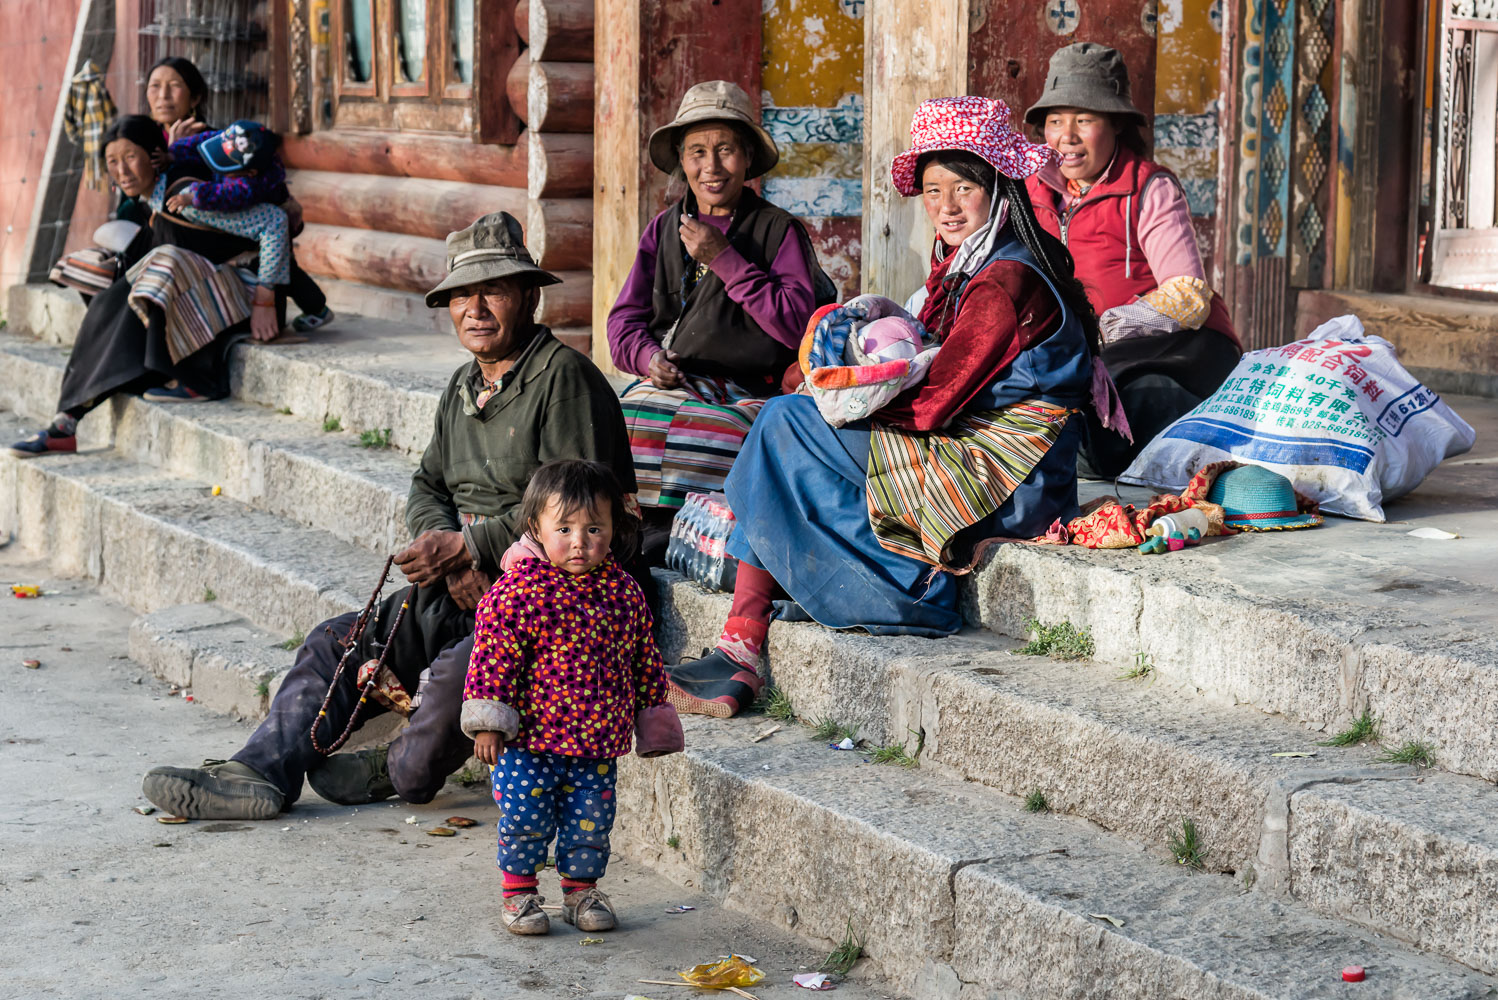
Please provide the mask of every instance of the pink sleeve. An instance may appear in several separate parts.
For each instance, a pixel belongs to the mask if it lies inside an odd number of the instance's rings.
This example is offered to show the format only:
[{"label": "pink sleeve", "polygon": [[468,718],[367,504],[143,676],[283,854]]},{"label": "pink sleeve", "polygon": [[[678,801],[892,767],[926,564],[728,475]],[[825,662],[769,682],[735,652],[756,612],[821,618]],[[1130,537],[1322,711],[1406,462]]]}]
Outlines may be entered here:
[{"label": "pink sleeve", "polygon": [[1146,185],[1140,201],[1138,237],[1150,269],[1159,285],[1174,277],[1186,276],[1206,280],[1187,201],[1178,183],[1168,175],[1156,173]]},{"label": "pink sleeve", "polygon": [[618,369],[643,377],[648,374],[649,361],[661,347],[648,330],[653,311],[652,296],[659,242],[660,219],[667,213],[662,212],[646,227],[639,244],[635,261],[614,306],[610,310],[606,326],[611,359]]},{"label": "pink sleeve", "polygon": [[724,283],[727,294],[772,338],[790,348],[799,348],[808,321],[816,305],[809,265],[795,224],[786,233],[768,273],[751,263],[730,246],[714,259],[711,268]]}]

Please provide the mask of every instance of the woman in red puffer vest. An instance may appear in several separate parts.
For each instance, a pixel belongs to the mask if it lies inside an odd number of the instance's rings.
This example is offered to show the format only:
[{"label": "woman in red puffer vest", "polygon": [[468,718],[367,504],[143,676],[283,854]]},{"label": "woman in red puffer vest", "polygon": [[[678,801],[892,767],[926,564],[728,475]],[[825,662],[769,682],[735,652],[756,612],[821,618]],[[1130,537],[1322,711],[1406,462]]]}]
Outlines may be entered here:
[{"label": "woman in red puffer vest", "polygon": [[1117,387],[1134,436],[1132,444],[1091,421],[1078,466],[1082,474],[1112,479],[1122,472],[1150,439],[1214,392],[1232,370],[1243,352],[1223,302],[1207,284],[1186,198],[1173,172],[1146,158],[1140,128],[1148,120],[1131,102],[1127,70],[1117,50],[1094,43],[1079,43],[1059,50],[1052,56],[1043,97],[1027,113],[1026,122],[1044,129],[1045,142],[1057,152],[1056,160],[1026,181],[1038,222],[1066,244],[1100,321],[1104,361]]}]

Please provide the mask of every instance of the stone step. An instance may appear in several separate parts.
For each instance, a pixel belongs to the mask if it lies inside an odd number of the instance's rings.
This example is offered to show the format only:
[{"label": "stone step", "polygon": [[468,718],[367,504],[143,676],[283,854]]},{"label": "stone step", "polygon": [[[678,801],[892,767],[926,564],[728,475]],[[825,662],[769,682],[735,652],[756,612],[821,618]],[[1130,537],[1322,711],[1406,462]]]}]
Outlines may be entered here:
[{"label": "stone step", "polygon": [[[49,558],[57,572],[94,580],[105,594],[144,612],[181,604],[216,602],[279,634],[304,633],[320,620],[363,606],[383,560],[326,532],[297,525],[224,495],[213,496],[208,482],[162,476],[162,471],[107,450],[33,460],[0,459],[0,531],[15,531],[24,550]],[[18,420],[0,412],[0,431],[11,441],[21,432]]]},{"label": "stone step", "polygon": [[[616,847],[679,881],[697,883],[730,905],[831,946],[851,923],[890,982],[922,998],[958,997],[961,983],[983,983],[991,995],[1053,997],[1314,997],[1338,995],[1340,967],[1354,963],[1368,967],[1382,997],[1481,997],[1492,981],[1367,931],[1355,930],[1267,891],[1243,892],[1242,880],[1172,866],[1160,845],[1132,845],[1073,817],[1023,812],[1018,800],[970,780],[938,762],[947,729],[929,732],[919,769],[866,765],[867,754],[832,752],[794,723],[757,745],[751,739],[770,725],[763,715],[724,721],[688,717],[688,753],[656,761],[622,760]],[[131,629],[131,656],[168,679],[193,685],[195,698],[211,710],[232,711],[245,697],[217,685],[224,675],[248,679],[291,659],[270,634],[200,605],[143,616]],[[1379,831],[1344,814],[1318,818],[1360,861],[1402,848],[1366,840]],[[357,732],[361,745],[391,737],[391,717],[385,715]],[[1333,796],[1312,805],[1351,812],[1368,803]],[[1344,878],[1359,871],[1350,865],[1336,889],[1345,897],[1358,893]],[[1440,887],[1410,898],[1423,913]],[[1440,933],[1459,938],[1469,928],[1447,924]],[[1051,942],[1016,953],[1017,942]],[[1293,799],[1296,814],[1306,807],[1303,790]],[[1096,913],[1124,921],[1117,928]]]},{"label": "stone step", "polygon": [[653,761],[622,760],[615,844],[676,880],[694,878],[730,906],[831,944],[851,928],[892,985],[921,998],[995,997],[1146,998],[1317,998],[1345,996],[1342,967],[1362,964],[1378,997],[1480,997],[1494,987],[1494,980],[1262,893],[1247,893],[1228,877],[1194,873],[1070,818],[1025,813],[1018,801],[944,775],[863,764],[859,754],[834,752],[794,731],[751,743],[764,719],[688,720],[686,753]]},{"label": "stone step", "polygon": [[[324,431],[323,424],[235,399],[196,404],[147,402],[138,397],[122,396],[80,422],[80,447],[112,447],[121,455],[183,477],[201,480],[221,487],[223,493],[257,508],[386,555],[410,541],[403,516],[415,458],[395,448],[361,447],[359,435],[350,430]],[[0,404],[42,421],[55,404],[66,360],[58,350],[15,338],[0,338],[0,356],[6,363],[0,379]]]},{"label": "stone step", "polygon": [[[826,718],[853,726],[874,746],[901,743],[928,770],[1022,797],[1039,790],[1051,810],[1076,815],[1145,845],[1162,846],[1190,817],[1209,851],[1205,866],[1255,888],[1288,894],[1321,912],[1361,924],[1491,973],[1498,971],[1498,789],[1484,780],[1379,761],[1376,746],[1322,747],[1323,735],[1247,706],[1220,706],[1156,678],[1123,681],[1116,666],[1014,655],[1017,644],[979,630],[940,640],[832,632],[813,624],[776,623],[770,630],[770,678],[805,722]],[[728,610],[728,599],[664,574],[663,652],[669,661],[711,644]]]}]

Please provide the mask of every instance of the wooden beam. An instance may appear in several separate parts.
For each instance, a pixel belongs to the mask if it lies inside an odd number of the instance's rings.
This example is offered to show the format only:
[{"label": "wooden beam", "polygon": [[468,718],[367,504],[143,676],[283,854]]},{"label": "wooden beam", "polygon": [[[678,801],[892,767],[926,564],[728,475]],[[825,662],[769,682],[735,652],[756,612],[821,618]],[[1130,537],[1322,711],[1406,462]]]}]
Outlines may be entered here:
[{"label": "wooden beam", "polygon": [[474,101],[478,109],[478,137],[481,142],[510,144],[517,140],[525,124],[522,116],[516,114],[507,100],[501,98],[506,92],[506,82],[513,64],[520,54],[520,42],[515,29],[515,14],[516,0],[475,0],[475,52],[477,67]]},{"label": "wooden beam", "polygon": [[528,49],[519,53],[506,78],[506,98],[513,112],[523,124],[528,124],[528,110],[527,105],[531,63]]},{"label": "wooden beam", "polygon": [[639,104],[640,88],[641,0],[617,0],[596,5],[594,60],[596,73],[592,199],[594,219],[593,290],[592,299],[593,359],[607,374],[617,371],[610,362],[605,335],[606,318],[634,260],[642,227],[640,195],[644,137]]},{"label": "wooden beam", "polygon": [[424,293],[440,282],[446,273],[445,245],[442,240],[309,222],[294,243],[298,263],[310,273],[385,288]]},{"label": "wooden beam", "polygon": [[968,0],[933,5],[911,2],[875,3],[865,7],[865,102],[864,177],[876,180],[866,185],[862,236],[863,256],[862,277],[863,291],[902,300],[926,278],[933,234],[919,198],[902,198],[888,181],[891,161],[908,145],[910,121],[918,104],[929,97],[967,94]]},{"label": "wooden beam", "polygon": [[588,198],[573,199],[531,200],[525,229],[526,245],[538,263],[549,270],[585,268],[591,266],[593,241],[593,203]]},{"label": "wooden beam", "polygon": [[587,270],[554,272],[563,280],[561,284],[546,286],[541,289],[540,302],[537,314],[538,321],[553,327],[572,327],[587,326],[591,320],[592,274]]},{"label": "wooden beam", "polygon": [[581,133],[593,131],[594,89],[594,65],[590,63],[532,62],[530,66],[526,123],[531,130],[537,132],[566,132]]},{"label": "wooden beam", "polygon": [[590,197],[593,174],[594,135],[590,134],[572,133],[527,133],[529,140],[529,192],[532,198]]},{"label": "wooden beam", "polygon": [[592,62],[594,58],[594,23],[595,13],[593,0],[526,0],[529,20],[528,39],[533,59],[540,61],[563,62]]},{"label": "wooden beam", "polygon": [[461,138],[427,134],[359,132],[333,130],[315,132],[306,136],[286,136],[282,155],[288,168],[466,182],[523,189],[527,184],[528,142],[523,133],[514,145],[484,145]]},{"label": "wooden beam", "polygon": [[491,212],[505,211],[519,219],[526,218],[528,200],[524,189],[456,182],[302,170],[288,171],[288,184],[304,207],[306,222],[345,226],[440,239]]}]

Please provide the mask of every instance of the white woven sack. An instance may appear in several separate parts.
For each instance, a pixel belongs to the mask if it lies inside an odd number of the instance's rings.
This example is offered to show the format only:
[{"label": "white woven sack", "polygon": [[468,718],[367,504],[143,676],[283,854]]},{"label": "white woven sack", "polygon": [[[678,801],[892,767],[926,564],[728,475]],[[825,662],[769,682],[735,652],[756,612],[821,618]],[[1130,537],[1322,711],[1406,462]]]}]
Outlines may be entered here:
[{"label": "white woven sack", "polygon": [[1408,373],[1398,362],[1392,343],[1366,333],[1356,316],[1346,315],[1325,322],[1306,338],[1289,345],[1245,354],[1222,388],[1151,441],[1119,479],[1125,482],[1178,493],[1204,465],[1227,459],[1260,465],[1285,475],[1303,493],[1319,501],[1324,511],[1380,522],[1385,520],[1382,504],[1412,491],[1443,460],[1470,450],[1475,440],[1475,431],[1436,394]]}]

